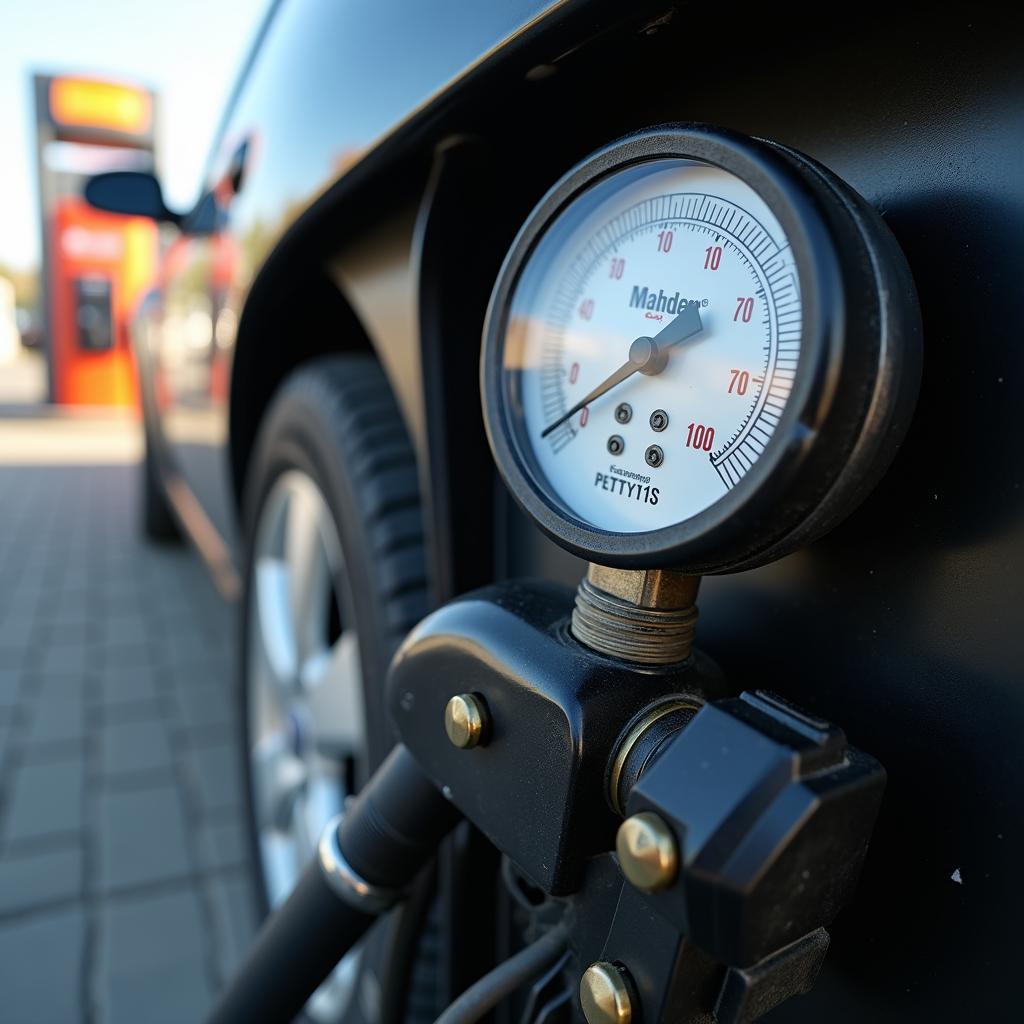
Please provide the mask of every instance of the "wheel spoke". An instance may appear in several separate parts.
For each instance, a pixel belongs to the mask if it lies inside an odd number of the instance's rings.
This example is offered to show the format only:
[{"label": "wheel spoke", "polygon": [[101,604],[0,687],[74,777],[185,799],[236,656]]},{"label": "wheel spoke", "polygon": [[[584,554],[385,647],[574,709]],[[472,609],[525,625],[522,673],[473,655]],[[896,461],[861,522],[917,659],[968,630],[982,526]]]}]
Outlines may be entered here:
[{"label": "wheel spoke", "polygon": [[284,707],[298,676],[298,650],[291,612],[287,570],[284,562],[276,558],[265,557],[258,559],[255,569],[255,591],[256,615],[261,649],[272,684]]},{"label": "wheel spoke", "polygon": [[330,572],[323,540],[322,521],[324,513],[322,502],[317,492],[297,487],[291,494],[288,505],[284,542],[284,555],[287,566],[290,615],[297,655],[300,662],[325,642],[326,626],[326,602],[329,596]]},{"label": "wheel spoke", "polygon": [[336,758],[360,755],[365,739],[365,714],[358,638],[354,629],[344,630],[332,647],[311,657],[303,664],[300,679],[313,722],[318,748]]},{"label": "wheel spoke", "polygon": [[287,735],[283,731],[266,734],[258,741],[253,752],[253,767],[257,777],[255,790],[258,800],[256,810],[261,826],[284,832],[290,829],[308,777],[308,772],[305,763],[291,751]]}]

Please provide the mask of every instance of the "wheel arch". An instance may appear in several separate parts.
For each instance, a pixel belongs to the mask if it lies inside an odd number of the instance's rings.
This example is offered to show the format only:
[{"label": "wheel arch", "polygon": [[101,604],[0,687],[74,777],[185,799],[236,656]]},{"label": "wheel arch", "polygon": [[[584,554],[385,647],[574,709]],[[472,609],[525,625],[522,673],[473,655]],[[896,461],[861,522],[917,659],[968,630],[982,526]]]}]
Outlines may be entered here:
[{"label": "wheel arch", "polygon": [[278,270],[276,253],[264,266],[253,284],[240,317],[232,368],[228,420],[230,479],[236,511],[240,508],[252,452],[264,413],[281,383],[301,365],[323,354],[353,352],[373,352],[373,345],[351,305],[322,267],[305,265],[292,271]]}]

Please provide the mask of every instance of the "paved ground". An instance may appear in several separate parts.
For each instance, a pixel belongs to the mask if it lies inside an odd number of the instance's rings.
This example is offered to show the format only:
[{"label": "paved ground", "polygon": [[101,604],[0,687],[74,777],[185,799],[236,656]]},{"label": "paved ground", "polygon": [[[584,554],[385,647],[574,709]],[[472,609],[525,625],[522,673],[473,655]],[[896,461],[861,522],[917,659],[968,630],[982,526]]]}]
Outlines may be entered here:
[{"label": "paved ground", "polygon": [[136,526],[136,430],[129,424],[99,420],[20,419],[0,421],[0,1019],[7,1023],[197,1021],[252,931],[250,869],[242,833],[232,658],[235,613],[214,592],[198,559],[186,548],[157,549],[139,542]]}]

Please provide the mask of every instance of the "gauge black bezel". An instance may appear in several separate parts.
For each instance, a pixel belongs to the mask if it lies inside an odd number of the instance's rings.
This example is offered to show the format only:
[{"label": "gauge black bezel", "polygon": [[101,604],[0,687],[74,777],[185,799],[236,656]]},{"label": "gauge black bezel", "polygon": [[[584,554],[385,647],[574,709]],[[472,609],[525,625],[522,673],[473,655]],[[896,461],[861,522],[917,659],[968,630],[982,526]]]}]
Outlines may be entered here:
[{"label": "gauge black bezel", "polygon": [[[550,190],[521,229],[500,271],[485,321],[481,376],[486,427],[495,459],[513,496],[546,533],[568,550],[591,561],[624,568],[673,567],[696,573],[736,571],[772,559],[828,528],[851,509],[891,456],[880,443],[902,433],[916,389],[915,360],[906,356],[917,348],[916,303],[902,257],[881,221],[857,195],[805,157],[779,146],[699,124],[651,129],[616,142],[581,162]],[[504,346],[511,300],[522,271],[547,229],[580,194],[610,176],[640,163],[674,158],[704,161],[737,175],[761,196],[781,224],[793,252],[802,298],[801,352],[791,396],[764,453],[734,488],[707,509],[675,525],[640,533],[613,533],[585,524],[553,495],[529,448],[521,444],[509,411],[503,378]],[[847,317],[848,304],[855,303],[858,315]]]}]

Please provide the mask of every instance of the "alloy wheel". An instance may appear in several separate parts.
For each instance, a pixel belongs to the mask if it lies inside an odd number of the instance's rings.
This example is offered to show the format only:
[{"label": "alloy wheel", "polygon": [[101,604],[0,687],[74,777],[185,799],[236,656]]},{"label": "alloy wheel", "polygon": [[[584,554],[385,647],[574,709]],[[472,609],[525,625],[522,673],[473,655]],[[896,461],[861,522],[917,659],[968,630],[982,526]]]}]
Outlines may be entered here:
[{"label": "alloy wheel", "polygon": [[[339,534],[324,497],[310,475],[290,469],[277,478],[261,510],[256,532],[248,616],[247,685],[250,772],[256,832],[268,905],[273,908],[286,898],[311,858],[325,824],[343,809],[364,774],[367,756],[367,729],[358,637],[351,616],[351,598]],[[319,1021],[337,1021],[352,997],[358,970],[358,949],[346,957],[306,1008]]]}]

